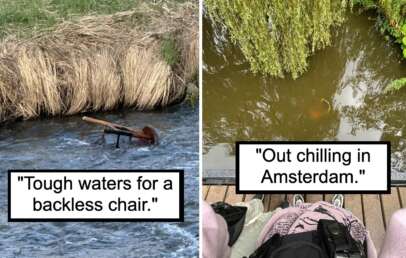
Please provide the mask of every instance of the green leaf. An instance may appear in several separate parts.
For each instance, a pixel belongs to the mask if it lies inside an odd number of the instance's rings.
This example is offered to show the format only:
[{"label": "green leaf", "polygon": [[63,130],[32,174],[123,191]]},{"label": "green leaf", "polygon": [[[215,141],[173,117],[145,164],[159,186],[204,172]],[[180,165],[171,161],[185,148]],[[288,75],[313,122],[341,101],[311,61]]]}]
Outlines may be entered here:
[{"label": "green leaf", "polygon": [[406,78],[401,78],[393,81],[388,84],[384,91],[386,93],[397,91],[398,91],[406,86]]},{"label": "green leaf", "polygon": [[241,0],[206,0],[205,4],[208,13],[214,22],[218,23],[227,28],[229,34],[234,43],[240,48],[252,71],[277,77],[284,77],[287,73],[295,79],[308,70],[308,57],[317,51],[331,45],[332,35],[330,28],[338,27],[343,23],[346,16],[347,7],[351,5],[351,1],[344,0],[322,0],[312,1],[290,0],[257,0],[253,1]]},{"label": "green leaf", "polygon": [[406,22],[401,28],[402,33],[405,35],[406,35]]}]

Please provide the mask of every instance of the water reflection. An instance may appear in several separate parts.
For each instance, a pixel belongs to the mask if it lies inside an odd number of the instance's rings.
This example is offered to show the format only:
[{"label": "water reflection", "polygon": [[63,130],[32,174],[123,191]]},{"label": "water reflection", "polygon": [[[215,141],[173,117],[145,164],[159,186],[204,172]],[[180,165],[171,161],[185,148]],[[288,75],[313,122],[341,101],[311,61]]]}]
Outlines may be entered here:
[{"label": "water reflection", "polygon": [[[402,103],[406,96],[406,90],[393,95],[385,95],[381,92],[391,80],[406,76],[406,65],[402,59],[398,46],[386,41],[377,31],[372,20],[366,14],[358,15],[353,14],[349,17],[348,22],[334,33],[332,46],[318,53],[309,59],[309,71],[295,81],[290,78],[280,79],[273,79],[253,74],[249,71],[249,67],[238,48],[228,41],[223,28],[213,28],[208,18],[204,19],[204,110],[203,114],[204,124],[204,162],[213,168],[220,156],[225,159],[234,154],[232,148],[235,141],[242,140],[391,140],[393,153],[392,167],[396,171],[406,171],[406,149],[404,137],[406,130],[404,123],[406,119],[406,106]],[[214,147],[220,144],[229,144],[232,151],[220,151]]]}]

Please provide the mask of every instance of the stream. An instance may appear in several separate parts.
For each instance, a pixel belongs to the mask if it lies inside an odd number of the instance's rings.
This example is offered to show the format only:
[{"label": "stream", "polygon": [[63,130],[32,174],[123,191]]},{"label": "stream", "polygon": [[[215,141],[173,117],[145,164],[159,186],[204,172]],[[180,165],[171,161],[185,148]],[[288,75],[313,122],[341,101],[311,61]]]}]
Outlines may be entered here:
[{"label": "stream", "polygon": [[[150,125],[157,129],[160,139],[160,146],[135,146],[128,143],[127,137],[122,137],[120,147],[115,149],[115,136],[107,136],[104,144],[101,140],[102,127],[86,123],[78,116],[18,122],[0,127],[0,190],[0,257],[22,257],[26,258],[49,257],[99,257],[198,257],[199,209],[198,187],[199,183],[199,126],[199,110],[185,103],[161,111],[145,112],[126,111],[88,115],[127,126],[139,127]],[[7,169],[51,169],[185,169],[185,223],[179,223],[65,223],[7,223]]]},{"label": "stream", "polygon": [[402,58],[399,46],[387,40],[379,33],[372,15],[367,13],[359,14],[355,11],[348,18],[345,24],[333,32],[332,46],[317,52],[310,58],[308,71],[295,81],[288,76],[283,79],[274,79],[252,73],[240,50],[231,43],[224,28],[214,27],[208,19],[204,17],[203,92],[204,103],[203,116],[204,145],[203,150],[204,170],[225,170],[234,168],[234,142],[238,140],[359,140],[385,140],[391,142],[392,154],[392,179],[406,179],[406,98],[406,89],[392,94],[383,94],[383,90],[390,81],[406,76],[406,61]]}]

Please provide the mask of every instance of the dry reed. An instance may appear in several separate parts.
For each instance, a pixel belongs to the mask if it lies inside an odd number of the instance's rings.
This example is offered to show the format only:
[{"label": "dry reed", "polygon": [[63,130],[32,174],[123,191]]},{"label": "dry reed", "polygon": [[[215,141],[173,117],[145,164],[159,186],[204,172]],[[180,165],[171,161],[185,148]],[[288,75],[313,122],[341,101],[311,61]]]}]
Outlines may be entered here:
[{"label": "dry reed", "polygon": [[[196,74],[198,63],[198,41],[197,8],[194,3],[179,5],[176,9],[160,8],[143,5],[135,10],[109,15],[85,17],[75,22],[65,22],[50,30],[27,40],[20,40],[13,38],[5,39],[0,45],[0,122],[20,118],[27,119],[45,115],[70,115],[84,112],[110,110],[123,106],[146,110],[169,105],[181,99],[186,91],[186,85]],[[160,41],[168,36],[173,37],[177,43],[180,55],[179,64],[172,66],[166,63],[160,53]]]}]

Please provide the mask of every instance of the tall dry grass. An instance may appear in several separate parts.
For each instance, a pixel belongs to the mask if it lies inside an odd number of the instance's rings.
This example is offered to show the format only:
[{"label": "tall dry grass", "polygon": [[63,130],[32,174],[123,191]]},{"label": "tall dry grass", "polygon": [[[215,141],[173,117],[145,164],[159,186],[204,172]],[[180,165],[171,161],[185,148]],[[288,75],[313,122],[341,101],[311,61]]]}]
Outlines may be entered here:
[{"label": "tall dry grass", "polygon": [[[64,22],[52,30],[43,33],[28,40],[20,40],[13,38],[5,39],[0,45],[0,122],[19,118],[28,119],[44,115],[69,115],[84,112],[110,110],[123,106],[146,110],[169,105],[181,99],[186,91],[186,85],[196,73],[198,64],[198,30],[197,7],[192,3],[179,5],[173,9],[153,7],[144,5],[134,10],[110,15],[85,17],[75,22]],[[180,55],[179,64],[168,65],[160,53],[160,42],[169,36],[174,38]]]}]

